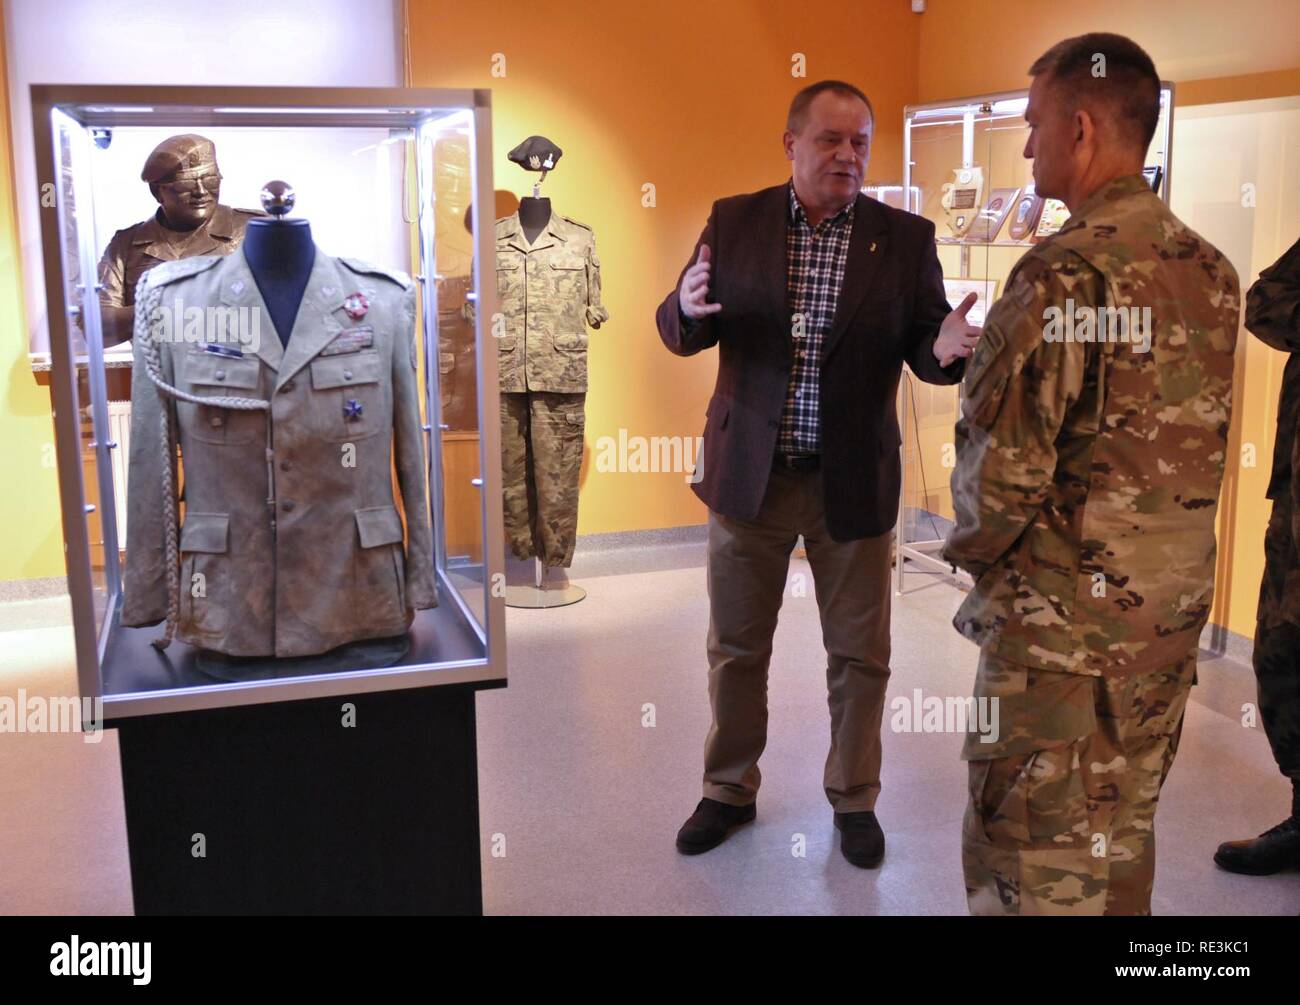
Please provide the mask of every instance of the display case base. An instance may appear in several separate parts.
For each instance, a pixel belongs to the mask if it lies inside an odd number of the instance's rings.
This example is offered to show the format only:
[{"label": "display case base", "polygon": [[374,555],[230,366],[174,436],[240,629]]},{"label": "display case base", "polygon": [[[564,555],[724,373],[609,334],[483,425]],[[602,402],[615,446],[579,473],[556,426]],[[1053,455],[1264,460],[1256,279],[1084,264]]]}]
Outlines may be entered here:
[{"label": "display case base", "polygon": [[477,915],[482,914],[474,685],[436,687],[132,718],[119,723],[119,738],[134,905],[138,915],[258,915],[417,914]]}]

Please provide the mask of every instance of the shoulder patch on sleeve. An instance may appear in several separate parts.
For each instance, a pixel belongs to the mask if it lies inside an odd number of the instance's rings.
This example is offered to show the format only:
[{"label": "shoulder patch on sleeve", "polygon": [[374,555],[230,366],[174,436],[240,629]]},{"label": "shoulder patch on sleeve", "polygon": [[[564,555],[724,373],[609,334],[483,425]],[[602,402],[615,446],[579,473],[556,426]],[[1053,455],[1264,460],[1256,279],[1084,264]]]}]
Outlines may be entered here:
[{"label": "shoulder patch on sleeve", "polygon": [[198,274],[218,264],[225,256],[198,256],[160,263],[148,271],[147,275],[151,286],[156,287]]},{"label": "shoulder patch on sleeve", "polygon": [[341,257],[337,260],[351,271],[358,274],[383,277],[396,284],[406,291],[414,287],[411,279],[406,273],[396,270],[388,270],[359,259],[345,257]]}]

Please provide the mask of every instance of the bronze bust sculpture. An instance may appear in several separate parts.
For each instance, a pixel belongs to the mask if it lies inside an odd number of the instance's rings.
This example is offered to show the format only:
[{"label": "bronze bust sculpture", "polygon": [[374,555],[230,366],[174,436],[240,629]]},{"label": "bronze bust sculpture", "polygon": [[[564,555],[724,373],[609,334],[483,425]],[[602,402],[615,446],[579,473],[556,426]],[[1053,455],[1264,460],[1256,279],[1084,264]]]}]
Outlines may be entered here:
[{"label": "bronze bust sculpture", "polygon": [[220,176],[213,141],[196,134],[182,134],[165,139],[148,156],[141,177],[160,206],[152,218],[115,232],[99,262],[100,301],[106,347],[129,339],[133,331],[135,287],[142,275],[158,263],[201,255],[227,255],[241,244],[248,219],[260,213],[219,204]]}]

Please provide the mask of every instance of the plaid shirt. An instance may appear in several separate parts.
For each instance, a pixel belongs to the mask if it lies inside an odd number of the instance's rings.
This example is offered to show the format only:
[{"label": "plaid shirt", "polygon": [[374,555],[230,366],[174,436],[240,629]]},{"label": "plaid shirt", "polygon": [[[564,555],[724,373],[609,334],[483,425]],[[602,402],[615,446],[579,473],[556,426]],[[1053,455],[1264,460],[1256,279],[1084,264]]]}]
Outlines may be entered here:
[{"label": "plaid shirt", "polygon": [[792,314],[803,314],[802,338],[792,327],[793,364],[778,435],[777,450],[783,454],[815,454],[820,452],[820,360],[825,338],[831,328],[845,273],[848,247],[854,219],[856,198],[836,214],[812,228],[791,184],[789,189],[790,211],[787,232],[787,295]]}]

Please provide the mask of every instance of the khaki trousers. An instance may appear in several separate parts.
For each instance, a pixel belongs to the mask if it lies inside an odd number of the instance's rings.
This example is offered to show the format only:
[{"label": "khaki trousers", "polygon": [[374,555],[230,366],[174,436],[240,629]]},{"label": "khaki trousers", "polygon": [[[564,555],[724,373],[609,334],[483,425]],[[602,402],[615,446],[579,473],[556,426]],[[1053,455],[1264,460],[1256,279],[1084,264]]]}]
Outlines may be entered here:
[{"label": "khaki trousers", "polygon": [[890,639],[890,602],[889,565],[892,530],[880,536],[847,542],[834,542],[825,528],[821,471],[795,472],[774,468],[759,515],[749,522],[710,512],[708,528],[708,581],[710,624],[707,647],[712,724],[705,743],[704,796],[735,806],[754,802],[761,778],[758,763],[767,739],[767,680],[773,637],[785,592],[790,553],[802,533],[811,567],[827,657],[827,683],[832,737],[824,771],[824,790],[836,813],[872,810],[880,790],[881,722],[889,673]]},{"label": "khaki trousers", "polygon": [[539,558],[547,567],[570,567],[576,543],[580,474],[584,447],[585,393],[533,392],[501,392],[500,401],[503,484],[503,525],[507,547],[517,559]]}]

